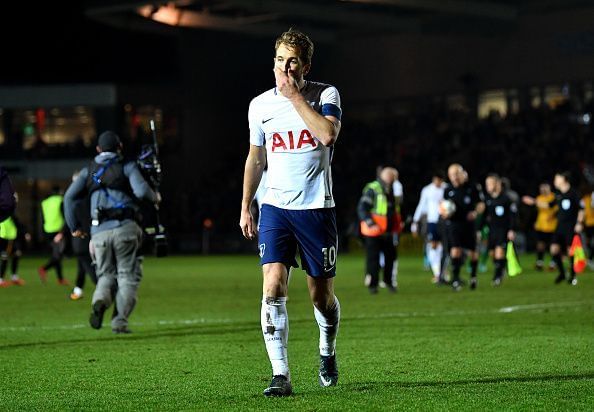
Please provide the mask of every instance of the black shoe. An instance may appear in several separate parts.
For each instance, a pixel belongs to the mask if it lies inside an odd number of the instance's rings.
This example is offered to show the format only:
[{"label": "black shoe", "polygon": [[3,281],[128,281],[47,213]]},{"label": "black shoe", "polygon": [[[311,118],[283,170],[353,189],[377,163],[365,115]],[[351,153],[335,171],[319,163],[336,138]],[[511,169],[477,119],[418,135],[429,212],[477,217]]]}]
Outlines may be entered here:
[{"label": "black shoe", "polygon": [[388,286],[387,287],[389,292],[392,293],[397,293],[397,288],[394,286],[390,285]]},{"label": "black shoe", "polygon": [[370,294],[377,294],[378,292],[378,288],[377,286],[375,287],[369,287],[369,290]]},{"label": "black shoe", "polygon": [[475,290],[477,287],[477,282],[478,284],[477,278],[471,278],[470,281],[469,287],[471,290]]},{"label": "black shoe", "polygon": [[453,290],[453,291],[457,292],[462,290],[462,285],[460,281],[453,281],[451,285]]},{"label": "black shoe", "polygon": [[578,281],[577,282],[577,277],[575,276],[573,276],[568,279],[568,283],[573,286],[577,285]]},{"label": "black shoe", "polygon": [[564,281],[566,278],[564,274],[559,274],[555,280],[555,284],[558,284]]},{"label": "black shoe", "polygon": [[263,394],[268,397],[275,397],[290,396],[292,393],[292,388],[291,384],[288,379],[288,378],[282,375],[274,375],[269,387],[264,390]]},{"label": "black shoe", "polygon": [[92,312],[90,316],[89,322],[92,328],[97,329],[101,329],[102,325],[104,313],[107,308],[103,301],[98,301],[93,304],[92,308]]},{"label": "black shoe", "polygon": [[120,326],[122,327],[112,328],[112,332],[116,334],[129,334],[133,332],[127,327],[129,326]]},{"label": "black shoe", "polygon": [[320,358],[319,381],[320,386],[325,387],[336,386],[338,380],[338,372],[335,355],[327,356],[322,356],[321,354]]}]

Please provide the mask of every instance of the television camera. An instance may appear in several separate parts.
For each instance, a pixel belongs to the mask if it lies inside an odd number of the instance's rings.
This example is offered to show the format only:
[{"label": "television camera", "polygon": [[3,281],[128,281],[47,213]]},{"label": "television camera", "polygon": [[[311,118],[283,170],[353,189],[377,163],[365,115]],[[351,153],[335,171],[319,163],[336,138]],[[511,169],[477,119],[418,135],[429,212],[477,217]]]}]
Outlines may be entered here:
[{"label": "television camera", "polygon": [[[153,190],[159,192],[160,185],[162,180],[162,171],[159,156],[159,150],[157,142],[155,126],[154,120],[150,119],[150,127],[152,135],[153,144],[146,144],[142,146],[141,151],[136,160],[139,169]],[[159,204],[153,204],[151,205],[144,205],[143,210],[143,230],[152,243],[155,255],[159,257],[167,256],[168,252],[168,242],[166,232],[164,227],[161,223]]]}]

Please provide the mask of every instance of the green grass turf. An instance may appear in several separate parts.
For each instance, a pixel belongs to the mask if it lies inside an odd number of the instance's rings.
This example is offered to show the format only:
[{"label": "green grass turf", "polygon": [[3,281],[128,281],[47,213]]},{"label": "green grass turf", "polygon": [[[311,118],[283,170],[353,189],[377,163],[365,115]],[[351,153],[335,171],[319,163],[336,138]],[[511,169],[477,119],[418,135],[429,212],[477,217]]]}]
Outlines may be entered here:
[{"label": "green grass turf", "polygon": [[[305,275],[301,270],[293,272],[288,307],[290,322],[289,356],[295,395],[287,399],[266,399],[260,394],[269,382],[271,372],[260,330],[261,275],[257,257],[235,256],[149,258],[145,264],[145,275],[130,326],[135,333],[125,336],[112,334],[108,324],[98,332],[87,325],[92,287],[88,282],[84,299],[74,302],[66,299],[70,288],[56,285],[53,272],[46,287],[41,285],[35,270],[41,259],[24,258],[21,272],[28,285],[0,290],[0,410],[313,410],[594,410],[594,273],[583,274],[577,287],[552,284],[555,274],[527,271],[496,289],[490,286],[491,273],[480,274],[479,290],[454,293],[449,288],[432,286],[419,257],[401,257],[399,291],[395,296],[384,290],[372,297],[362,285],[363,257],[358,255],[339,256],[336,290],[342,306],[342,321],[338,344],[340,383],[335,388],[320,388],[317,383],[318,354],[317,349],[318,330],[306,290]],[[66,276],[73,280],[74,260],[67,260]],[[526,267],[533,257],[523,256]]]}]

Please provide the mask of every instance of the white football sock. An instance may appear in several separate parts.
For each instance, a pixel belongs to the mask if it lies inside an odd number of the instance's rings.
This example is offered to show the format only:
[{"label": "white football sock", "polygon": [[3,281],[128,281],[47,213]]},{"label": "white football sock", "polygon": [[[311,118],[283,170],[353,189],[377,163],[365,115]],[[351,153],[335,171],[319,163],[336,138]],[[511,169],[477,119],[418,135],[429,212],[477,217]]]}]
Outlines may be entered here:
[{"label": "white football sock", "polygon": [[320,333],[319,346],[321,356],[330,356],[335,353],[336,339],[339,327],[340,319],[340,304],[336,296],[334,298],[334,305],[324,314],[314,306],[314,314],[319,327]]},{"label": "white football sock", "polygon": [[266,349],[271,363],[274,376],[281,375],[290,378],[288,362],[287,349],[289,325],[286,307],[286,297],[268,297],[264,296],[262,301],[261,314],[261,323]]},{"label": "white football sock", "polygon": [[427,254],[430,265],[434,276],[439,276],[441,269],[441,263],[443,247],[440,243],[436,248],[432,248],[431,244],[427,244]]},{"label": "white football sock", "polygon": [[398,285],[398,276],[399,260],[397,259],[393,262],[392,277],[392,286],[397,287]]}]

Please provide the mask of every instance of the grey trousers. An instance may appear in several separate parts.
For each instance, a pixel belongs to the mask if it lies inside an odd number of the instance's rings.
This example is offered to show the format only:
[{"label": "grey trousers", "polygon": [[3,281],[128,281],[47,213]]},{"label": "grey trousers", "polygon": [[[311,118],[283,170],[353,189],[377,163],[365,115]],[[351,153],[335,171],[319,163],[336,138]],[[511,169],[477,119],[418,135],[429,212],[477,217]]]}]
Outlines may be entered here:
[{"label": "grey trousers", "polygon": [[113,291],[117,289],[115,296],[115,302],[117,306],[117,312],[111,322],[112,329],[128,326],[128,318],[136,303],[138,289],[142,274],[139,266],[141,262],[137,257],[137,253],[141,245],[142,230],[134,221],[122,226],[94,234],[91,239],[95,252],[97,279],[97,284],[92,300],[92,305],[100,301],[108,307],[113,303]]}]

